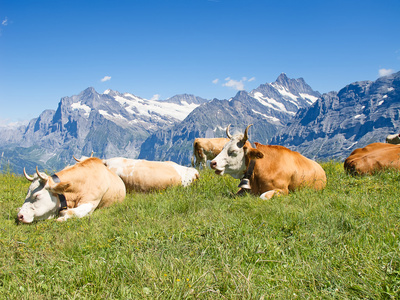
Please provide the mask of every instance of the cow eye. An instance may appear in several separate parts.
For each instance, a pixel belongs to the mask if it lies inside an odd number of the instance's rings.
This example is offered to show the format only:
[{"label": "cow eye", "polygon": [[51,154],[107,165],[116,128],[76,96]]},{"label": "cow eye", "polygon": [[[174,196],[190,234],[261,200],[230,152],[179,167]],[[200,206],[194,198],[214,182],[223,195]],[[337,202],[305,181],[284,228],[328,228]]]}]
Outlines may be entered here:
[{"label": "cow eye", "polygon": [[230,150],[229,152],[228,150],[228,156],[236,156],[236,152],[234,150]]}]

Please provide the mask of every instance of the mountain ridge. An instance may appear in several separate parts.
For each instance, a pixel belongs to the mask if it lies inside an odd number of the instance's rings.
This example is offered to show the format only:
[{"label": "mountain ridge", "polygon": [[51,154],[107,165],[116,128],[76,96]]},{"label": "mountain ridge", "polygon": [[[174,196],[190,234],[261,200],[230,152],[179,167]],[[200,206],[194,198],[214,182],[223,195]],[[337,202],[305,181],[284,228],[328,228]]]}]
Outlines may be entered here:
[{"label": "mountain ridge", "polygon": [[321,94],[310,87],[303,78],[291,79],[284,73],[280,74],[275,82],[262,84],[252,91],[238,91],[232,98],[223,100],[215,99],[209,100],[188,94],[177,95],[165,100],[147,100],[132,94],[109,90],[99,93],[91,86],[76,95],[61,98],[56,110],[45,109],[37,118],[30,120],[28,124],[17,127],[0,128],[0,165],[2,169],[10,168],[20,174],[25,166],[29,172],[34,172],[36,165],[40,168],[54,171],[74,162],[72,156],[88,155],[93,151],[96,156],[103,158],[119,156],[156,160],[171,160],[184,165],[190,164],[193,140],[197,137],[225,137],[225,129],[231,123],[233,131],[237,130],[241,131],[249,124],[254,124],[250,131],[250,140],[266,144],[278,144],[297,151],[308,157],[320,160],[333,159],[342,159],[354,149],[376,141],[383,141],[387,134],[397,132],[400,125],[400,72],[371,81],[357,81],[346,86],[337,92]]}]

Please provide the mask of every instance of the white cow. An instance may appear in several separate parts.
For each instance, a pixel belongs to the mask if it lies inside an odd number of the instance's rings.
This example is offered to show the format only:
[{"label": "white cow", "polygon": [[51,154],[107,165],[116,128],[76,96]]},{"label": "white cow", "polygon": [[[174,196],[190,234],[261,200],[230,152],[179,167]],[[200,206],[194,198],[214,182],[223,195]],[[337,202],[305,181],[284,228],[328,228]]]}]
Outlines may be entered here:
[{"label": "white cow", "polygon": [[159,161],[153,161],[130,159],[119,157],[102,160],[104,164],[112,171],[116,173],[121,178],[125,184],[127,191],[131,191],[146,192],[156,190],[161,190],[171,186],[183,185],[184,187],[189,185],[200,176],[196,168],[184,167],[174,162],[168,161],[163,162]]}]

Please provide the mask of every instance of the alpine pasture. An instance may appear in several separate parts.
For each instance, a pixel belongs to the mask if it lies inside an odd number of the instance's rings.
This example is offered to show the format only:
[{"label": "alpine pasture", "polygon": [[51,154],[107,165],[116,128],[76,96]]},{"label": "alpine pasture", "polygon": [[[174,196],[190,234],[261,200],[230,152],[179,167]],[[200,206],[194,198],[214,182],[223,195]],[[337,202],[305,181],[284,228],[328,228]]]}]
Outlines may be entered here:
[{"label": "alpine pasture", "polygon": [[177,187],[149,194],[129,193],[123,203],[95,211],[91,216],[62,222],[48,220],[26,225],[16,223],[17,208],[22,205],[29,183],[23,176],[18,176],[9,171],[0,174],[0,299],[8,299],[282,299],[395,299],[400,297],[400,172],[390,170],[373,176],[353,177],[345,174],[342,162],[322,163],[327,175],[327,185],[324,191],[305,189],[265,201],[251,195],[235,196],[239,181],[227,175],[219,177],[209,170],[201,170],[200,179],[187,188]]}]

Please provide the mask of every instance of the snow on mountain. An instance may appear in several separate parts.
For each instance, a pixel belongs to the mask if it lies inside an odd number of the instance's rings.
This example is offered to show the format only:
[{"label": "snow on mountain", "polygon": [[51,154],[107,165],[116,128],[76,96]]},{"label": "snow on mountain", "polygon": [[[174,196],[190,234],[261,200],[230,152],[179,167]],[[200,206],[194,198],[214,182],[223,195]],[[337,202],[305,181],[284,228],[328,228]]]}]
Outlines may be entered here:
[{"label": "snow on mountain", "polygon": [[321,96],[319,92],[314,91],[304,80],[303,78],[295,79],[291,79],[286,76],[286,74],[282,73],[275,82],[263,84],[249,93],[249,95],[259,101],[263,105],[278,112],[286,114],[293,117],[299,109],[308,107],[316,101]]},{"label": "snow on mountain", "polygon": [[385,137],[389,134],[399,133],[400,124],[400,72],[379,78],[375,81],[360,81],[349,84],[338,92],[332,92],[323,95],[307,109],[301,109],[289,123],[272,139],[271,143],[285,146],[297,151],[311,158],[324,160],[329,159],[344,159],[354,150],[375,142],[385,142]]},{"label": "snow on mountain", "polygon": [[154,113],[161,115],[167,115],[171,117],[181,121],[192,111],[200,105],[194,103],[190,104],[186,102],[181,102],[181,104],[166,102],[167,101],[151,100],[146,100],[128,93],[121,95],[117,95],[113,98],[129,113],[133,115],[138,114],[146,117],[150,117]]}]

